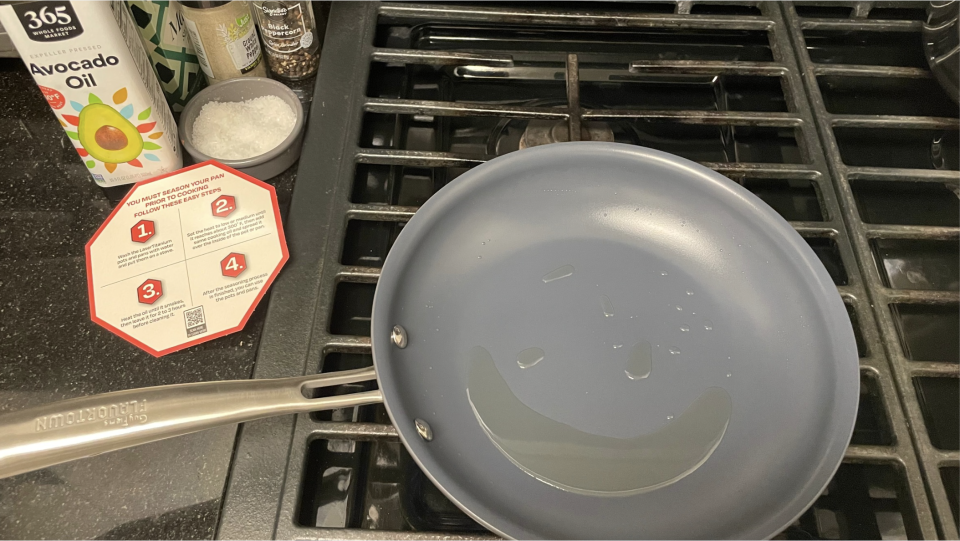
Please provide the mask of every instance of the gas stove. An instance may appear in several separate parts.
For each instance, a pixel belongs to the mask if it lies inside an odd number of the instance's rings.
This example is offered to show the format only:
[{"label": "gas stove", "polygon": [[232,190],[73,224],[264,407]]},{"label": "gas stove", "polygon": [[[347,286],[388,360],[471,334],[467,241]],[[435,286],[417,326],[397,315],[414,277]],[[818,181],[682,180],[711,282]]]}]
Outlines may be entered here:
[{"label": "gas stove", "polygon": [[[781,538],[957,538],[958,465],[958,236],[958,109],[927,71],[921,43],[922,5],[908,2],[677,2],[673,3],[455,4],[334,3],[331,14],[313,107],[286,229],[291,250],[290,264],[274,286],[255,371],[257,379],[371,366],[370,311],[379,271],[394,240],[415,211],[440,188],[475,165],[518,149],[572,140],[614,141],[659,149],[702,163],[752,191],[786,218],[818,254],[834,280],[855,328],[860,356],[861,393],[859,417],[844,463],[823,495]],[[486,537],[488,533],[449,502],[408,456],[381,405],[250,422],[241,426],[218,533],[220,537],[321,539]],[[332,389],[333,394],[365,389],[372,383]]]}]

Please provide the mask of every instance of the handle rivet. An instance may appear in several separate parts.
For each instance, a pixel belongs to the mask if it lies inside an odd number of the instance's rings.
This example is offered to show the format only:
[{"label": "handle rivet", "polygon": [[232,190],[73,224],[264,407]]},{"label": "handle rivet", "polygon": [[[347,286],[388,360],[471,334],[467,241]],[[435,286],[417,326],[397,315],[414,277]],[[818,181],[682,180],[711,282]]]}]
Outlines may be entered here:
[{"label": "handle rivet", "polygon": [[404,328],[399,325],[395,325],[392,330],[391,335],[391,340],[394,345],[401,349],[405,348],[408,342],[407,338],[407,334]]},{"label": "handle rivet", "polygon": [[417,431],[419,435],[423,440],[428,442],[433,440],[433,433],[431,428],[428,423],[421,419],[417,418],[415,421],[415,426]]}]

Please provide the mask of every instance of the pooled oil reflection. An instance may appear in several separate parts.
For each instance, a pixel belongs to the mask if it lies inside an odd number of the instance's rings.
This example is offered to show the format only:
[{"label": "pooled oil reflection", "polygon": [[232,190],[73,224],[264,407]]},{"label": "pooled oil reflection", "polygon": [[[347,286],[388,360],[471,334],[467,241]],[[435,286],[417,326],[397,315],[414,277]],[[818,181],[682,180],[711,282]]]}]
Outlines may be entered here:
[{"label": "pooled oil reflection", "polygon": [[547,484],[568,491],[585,495],[618,496],[648,492],[674,483],[695,471],[708,460],[723,438],[731,416],[732,402],[728,392],[718,387],[709,387],[681,415],[659,430],[633,438],[622,439],[590,434],[544,416],[525,405],[514,395],[497,369],[489,352],[479,345],[469,352],[467,395],[474,413],[482,429],[502,454],[526,473]]}]

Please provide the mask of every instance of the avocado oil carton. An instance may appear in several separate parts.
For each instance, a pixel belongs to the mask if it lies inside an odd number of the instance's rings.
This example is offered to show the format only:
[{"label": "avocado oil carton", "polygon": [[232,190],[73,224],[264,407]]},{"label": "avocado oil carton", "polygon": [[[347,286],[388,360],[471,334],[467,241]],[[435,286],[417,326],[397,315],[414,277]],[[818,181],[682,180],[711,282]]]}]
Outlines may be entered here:
[{"label": "avocado oil carton", "polygon": [[122,1],[92,2],[60,0],[45,0],[0,6],[0,20],[39,87],[97,184],[106,187],[128,184],[182,168],[182,162],[176,126],[148,58],[140,42],[140,36],[126,5]]}]

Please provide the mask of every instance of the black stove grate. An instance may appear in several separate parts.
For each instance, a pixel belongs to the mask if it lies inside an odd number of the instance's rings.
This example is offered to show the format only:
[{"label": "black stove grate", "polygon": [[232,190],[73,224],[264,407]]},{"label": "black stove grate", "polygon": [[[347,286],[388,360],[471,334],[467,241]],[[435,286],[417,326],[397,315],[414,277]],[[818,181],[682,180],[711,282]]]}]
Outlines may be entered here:
[{"label": "black stove grate", "polygon": [[[960,400],[958,377],[960,322],[958,263],[958,201],[960,174],[958,139],[958,110],[932,78],[922,53],[920,32],[925,15],[916,4],[904,3],[887,7],[861,1],[846,6],[851,12],[837,20],[803,12],[822,6],[785,5],[785,15],[845,222],[879,331],[876,340],[888,360],[893,381],[906,415],[909,439],[904,435],[901,446],[913,445],[923,473],[938,534],[945,539],[958,538],[955,487],[948,480],[960,462],[957,405]],[[873,20],[877,16],[894,13],[899,20]]]},{"label": "black stove grate", "polygon": [[[370,365],[370,309],[380,266],[403,225],[432,194],[472,166],[525,146],[570,139],[611,140],[656,148],[696,160],[744,185],[781,213],[812,246],[832,275],[856,329],[861,359],[861,412],[844,464],[819,501],[781,538],[929,538],[952,533],[942,500],[956,469],[956,452],[912,444],[912,436],[925,436],[922,411],[910,384],[913,377],[956,376],[956,364],[945,363],[929,334],[956,324],[956,171],[956,117],[918,60],[917,10],[903,3],[802,4],[797,8],[816,19],[800,18],[792,6],[757,2],[707,3],[565,3],[561,8],[504,4],[334,4],[315,99],[287,228],[292,261],[274,287],[255,377],[280,377]],[[451,538],[489,535],[446,500],[414,465],[380,405],[247,423],[241,430],[218,535],[230,538]],[[940,134],[940,161],[921,171],[932,134]],[[912,105],[890,98],[890,92],[919,92],[932,97]],[[944,399],[944,388],[920,383],[927,401]],[[954,320],[935,317],[943,306],[953,306]],[[936,222],[919,227],[912,225],[917,215]],[[890,352],[904,335],[904,353]],[[941,420],[938,437],[951,441]],[[901,288],[904,281],[929,287]]]}]

